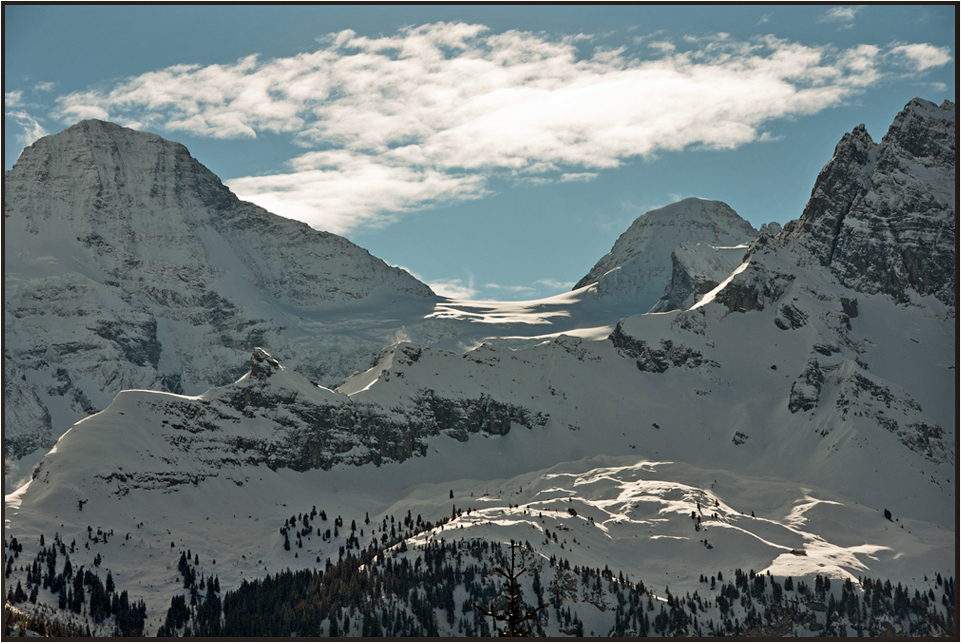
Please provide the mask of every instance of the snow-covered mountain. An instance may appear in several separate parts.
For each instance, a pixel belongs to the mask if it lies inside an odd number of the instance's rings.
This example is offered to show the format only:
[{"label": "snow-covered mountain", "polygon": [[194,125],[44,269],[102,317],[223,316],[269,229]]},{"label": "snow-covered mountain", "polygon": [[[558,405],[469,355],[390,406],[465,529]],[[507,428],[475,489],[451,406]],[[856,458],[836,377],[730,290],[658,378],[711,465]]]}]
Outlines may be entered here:
[{"label": "snow-covered mountain", "polygon": [[[634,296],[612,297],[608,279],[568,295],[529,304],[485,304],[436,298],[428,287],[340,237],[271,214],[237,198],[182,146],[154,135],[91,119],[33,144],[5,176],[4,293],[6,390],[10,401],[5,410],[5,455],[14,459],[30,454],[20,468],[28,470],[59,435],[76,421],[104,408],[121,389],[141,388],[194,395],[242,376],[251,351],[258,345],[312,379],[332,386],[356,370],[365,370],[382,347],[403,339],[459,351],[487,342],[520,346],[565,332],[581,336],[605,336],[622,315],[645,311],[663,293],[667,278],[634,269],[643,262],[670,263],[669,244],[751,240],[754,231],[725,205],[694,199],[644,215],[632,226],[634,242],[618,241],[618,273],[646,283],[640,306]],[[708,261],[710,277],[717,280],[730,262]],[[737,233],[721,230],[729,223]]]},{"label": "snow-covered mountain", "polygon": [[[672,250],[684,245],[688,250],[680,252],[688,257],[699,252],[691,252],[691,247],[699,243],[708,254],[714,254],[712,248],[736,246],[751,243],[759,233],[729,206],[721,202],[692,197],[648,212],[637,218],[628,229],[618,238],[610,252],[599,260],[595,265],[575,286],[575,290],[596,283],[598,296],[634,301],[639,312],[647,312],[665,293],[665,289],[673,279],[674,268],[677,264],[672,259]],[[712,267],[706,279],[716,276],[726,268],[729,262],[722,260],[721,266]],[[678,303],[687,298],[685,294]]]},{"label": "snow-covered mountain", "polygon": [[[347,240],[271,214],[237,198],[182,146],[153,135],[90,119],[31,145],[4,179],[5,369],[14,369],[24,396],[49,413],[55,431],[108,404],[118,390],[132,387],[192,393],[237,379],[254,346],[267,346],[313,376],[339,377],[367,364],[383,338],[366,347],[355,336],[318,358],[318,345],[304,351],[297,345],[311,335],[310,316],[316,309],[362,301],[376,292],[415,301],[433,297],[431,290],[403,270],[389,266]],[[6,442],[7,451],[18,457],[50,435],[50,422],[32,427],[8,404],[4,423],[17,435],[34,434],[24,442]],[[326,328],[336,341],[337,329]]]},{"label": "snow-covered mountain", "polygon": [[[625,588],[650,601],[650,618],[686,593],[687,617],[653,633],[746,632],[749,623],[763,623],[762,633],[822,634],[861,628],[866,614],[889,635],[916,633],[953,615],[953,580],[941,582],[956,569],[956,303],[932,283],[942,264],[898,272],[899,238],[955,266],[954,234],[929,234],[932,219],[956,226],[954,206],[926,207],[944,201],[944,179],[954,175],[954,106],[911,101],[874,153],[848,153],[844,140],[820,176],[800,221],[762,232],[746,249],[727,238],[672,246],[676,264],[694,289],[683,296],[679,277],[673,300],[687,308],[625,317],[604,333],[585,310],[613,296],[598,296],[602,281],[550,303],[507,306],[440,301],[427,316],[436,322],[499,315],[502,323],[558,315],[567,306],[583,332],[565,336],[543,318],[538,328],[547,341],[489,342],[466,351],[400,340],[378,354],[372,367],[326,389],[261,348],[249,350],[245,376],[199,395],[124,390],[103,411],[72,426],[39,465],[30,483],[6,497],[5,554],[18,565],[50,565],[42,540],[63,543],[58,554],[101,575],[146,604],[145,632],[184,628],[170,599],[197,592],[189,577],[216,578],[223,592],[287,569],[318,569],[336,582],[361,555],[371,583],[400,568],[425,575],[448,564],[460,570],[444,591],[456,601],[432,612],[433,588],[416,586],[394,599],[385,580],[376,617],[401,632],[452,635],[478,625],[470,601],[496,591],[484,571],[504,560],[498,543],[524,542],[524,565],[538,572],[554,607],[539,624],[545,634],[649,632],[635,620],[625,629]],[[853,243],[859,214],[814,206],[896,194],[895,184],[931,197],[896,201],[884,218],[890,235],[874,234],[870,252],[858,253]],[[889,612],[869,595],[868,578],[888,579],[917,593],[917,607]],[[323,633],[370,633],[369,614],[352,607],[315,616]],[[62,595],[10,562],[7,582],[35,580],[38,604],[82,625],[69,606],[54,609]],[[714,595],[704,580],[746,578],[762,577],[759,590],[741,588],[748,600]],[[821,603],[788,586],[787,577],[821,587]],[[910,147],[897,140],[906,123],[924,145]],[[531,578],[523,579],[527,604],[540,595]],[[861,278],[845,269],[857,259]]]}]

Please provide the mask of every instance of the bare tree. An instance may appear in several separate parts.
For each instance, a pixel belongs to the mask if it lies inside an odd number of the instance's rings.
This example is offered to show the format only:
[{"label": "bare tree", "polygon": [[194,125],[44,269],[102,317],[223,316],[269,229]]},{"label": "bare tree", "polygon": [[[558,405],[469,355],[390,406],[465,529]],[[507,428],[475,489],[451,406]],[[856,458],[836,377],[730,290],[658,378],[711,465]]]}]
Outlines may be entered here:
[{"label": "bare tree", "polygon": [[[474,604],[473,606],[486,616],[490,616],[495,621],[494,625],[499,637],[531,637],[531,629],[522,624],[533,619],[535,615],[549,605],[543,604],[532,610],[524,613],[519,592],[520,586],[516,579],[526,571],[526,567],[515,572],[515,541],[511,539],[511,559],[509,571],[495,567],[494,572],[504,578],[504,590],[508,604],[506,613],[497,613],[493,611],[493,603],[489,610]],[[506,627],[502,628],[497,627],[497,621],[506,623]]]}]

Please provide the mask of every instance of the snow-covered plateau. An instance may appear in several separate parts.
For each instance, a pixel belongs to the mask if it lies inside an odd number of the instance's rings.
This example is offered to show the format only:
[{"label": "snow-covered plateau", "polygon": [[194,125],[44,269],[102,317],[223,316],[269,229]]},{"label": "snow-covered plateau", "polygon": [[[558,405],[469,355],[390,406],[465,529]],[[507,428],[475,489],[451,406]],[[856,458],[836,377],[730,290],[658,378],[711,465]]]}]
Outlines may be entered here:
[{"label": "snow-covered plateau", "polygon": [[32,146],[5,180],[5,432],[5,447],[27,457],[12,462],[8,484],[29,472],[26,482],[4,497],[5,590],[18,618],[38,615],[68,632],[220,635],[467,636],[493,633],[476,603],[505,612],[495,567],[508,568],[514,541],[523,604],[547,606],[527,623],[535,634],[556,636],[783,635],[955,636],[956,620],[957,427],[955,105],[913,99],[878,144],[860,127],[844,137],[825,166],[799,220],[755,231],[723,203],[692,198],[642,215],[572,293],[537,302],[450,301],[341,238],[310,230],[238,201],[181,147],[157,137],[90,120]]}]

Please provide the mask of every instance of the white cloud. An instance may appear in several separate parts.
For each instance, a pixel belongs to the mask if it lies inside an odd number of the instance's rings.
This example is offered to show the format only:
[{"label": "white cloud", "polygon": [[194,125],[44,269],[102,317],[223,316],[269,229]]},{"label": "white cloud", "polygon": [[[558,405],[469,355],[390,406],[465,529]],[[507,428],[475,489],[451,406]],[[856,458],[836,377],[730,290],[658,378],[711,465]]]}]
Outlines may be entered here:
[{"label": "white cloud", "polygon": [[37,119],[27,112],[22,110],[5,111],[5,115],[13,118],[22,129],[22,130],[17,136],[18,143],[25,147],[30,145],[42,137],[48,135],[47,130],[41,125]]},{"label": "white cloud", "polygon": [[538,279],[535,283],[544,287],[561,292],[570,291],[577,282],[571,281],[560,281],[552,279]]},{"label": "white cloud", "polygon": [[300,157],[292,162],[296,170],[290,173],[233,179],[225,182],[239,196],[279,215],[307,222],[332,232],[342,234],[360,226],[377,227],[392,223],[399,214],[441,203],[477,198],[486,194],[483,177],[478,175],[449,174],[430,168],[416,168],[378,163],[373,159],[336,152],[329,163]]},{"label": "white cloud", "polygon": [[819,20],[819,22],[849,22],[853,21],[856,14],[863,7],[859,6],[846,6],[842,7],[834,7],[825,12]]},{"label": "white cloud", "polygon": [[[772,120],[814,113],[845,101],[879,79],[879,48],[864,45],[841,51],[764,37],[741,43],[726,33],[671,42],[662,32],[637,40],[636,51],[585,46],[590,37],[582,34],[560,38],[518,31],[495,33],[480,25],[437,23],[404,29],[394,35],[372,38],[348,30],[319,39],[318,51],[269,60],[254,55],[223,65],[180,65],[58,98],[58,117],[68,121],[92,117],[138,124],[145,128],[222,138],[255,138],[259,132],[286,133],[304,150],[283,173],[231,179],[228,184],[240,196],[281,214],[336,232],[388,224],[400,214],[440,203],[484,197],[491,176],[525,182],[588,180],[635,157],[653,158],[658,152],[688,148],[728,149],[763,139],[762,126]],[[934,60],[928,52],[902,45],[898,53],[922,65]]]},{"label": "white cloud", "polygon": [[472,300],[476,298],[480,290],[474,287],[474,276],[470,271],[466,271],[468,276],[466,281],[459,278],[453,278],[429,280],[416,272],[403,266],[394,266],[404,270],[423,283],[427,284],[431,288],[435,294],[452,299]]},{"label": "white cloud", "polygon": [[584,182],[592,180],[598,176],[598,172],[582,172],[578,173],[563,173],[558,180],[561,182]]},{"label": "white cloud", "polygon": [[474,287],[471,279],[469,283],[465,284],[463,280],[454,278],[455,279],[438,280],[427,282],[428,286],[433,290],[435,294],[452,299],[472,300],[475,299],[479,291]]},{"label": "white cloud", "polygon": [[916,71],[924,71],[931,68],[942,66],[952,61],[950,50],[946,47],[938,47],[925,43],[894,46],[889,54],[904,59]]},{"label": "white cloud", "polygon": [[25,147],[30,145],[40,138],[49,134],[37,118],[26,110],[33,109],[37,106],[24,102],[22,91],[4,92],[4,112],[5,116],[13,119],[20,128],[20,132],[15,134],[17,142]]},{"label": "white cloud", "polygon": [[648,43],[648,47],[659,51],[663,53],[668,54],[673,53],[676,48],[672,42],[666,41],[656,41]]},{"label": "white cloud", "polygon": [[78,121],[90,119],[108,120],[111,114],[103,106],[91,103],[73,106],[69,112],[63,120]]}]

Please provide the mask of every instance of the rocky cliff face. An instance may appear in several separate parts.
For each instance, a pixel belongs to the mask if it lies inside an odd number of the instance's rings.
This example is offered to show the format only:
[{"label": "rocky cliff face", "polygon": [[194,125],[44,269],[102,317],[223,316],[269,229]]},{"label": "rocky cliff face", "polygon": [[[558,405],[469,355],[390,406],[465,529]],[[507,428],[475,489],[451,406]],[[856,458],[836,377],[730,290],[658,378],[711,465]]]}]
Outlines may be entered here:
[{"label": "rocky cliff face", "polygon": [[912,293],[922,296],[933,295],[946,304],[955,304],[956,269],[955,246],[957,225],[955,171],[956,105],[946,100],[939,106],[921,99],[913,99],[896,118],[880,143],[874,143],[862,124],[841,139],[832,158],[818,176],[810,201],[799,219],[785,226],[782,236],[799,241],[844,284],[864,293],[885,293],[901,303],[911,301]]},{"label": "rocky cliff face", "polygon": [[[715,247],[747,244],[757,236],[757,231],[725,203],[696,198],[688,198],[673,204],[652,210],[640,216],[618,239],[609,253],[599,260],[591,270],[575,286],[575,290],[596,282],[599,297],[616,298],[636,301],[638,312],[647,312],[664,295],[673,273],[672,251],[683,244],[689,248],[702,243],[701,249],[711,253]],[[691,292],[675,295],[674,299],[685,300]]]},{"label": "rocky cliff face", "polygon": [[[922,298],[934,297],[954,315],[956,278],[955,104],[946,101],[939,107],[927,101],[914,98],[896,118],[880,144],[875,144],[862,125],[843,136],[832,158],[821,171],[801,218],[787,223],[777,236],[762,234],[750,247],[745,268],[712,297],[734,311],[758,310],[780,298],[796,276],[820,265],[839,283],[855,292],[840,298],[853,301],[851,294],[882,294],[901,304],[922,304]],[[792,304],[783,301],[781,323],[796,328],[802,312],[787,310]]]},{"label": "rocky cliff face", "polygon": [[[391,267],[345,239],[272,214],[239,199],[181,145],[150,134],[99,121],[84,121],[56,135],[45,137],[26,149],[4,180],[5,341],[8,360],[24,375],[25,395],[36,397],[52,418],[54,430],[62,430],[81,417],[105,407],[120,389],[145,388],[174,392],[197,392],[238,378],[253,347],[265,346],[289,358],[312,377],[336,379],[365,366],[383,343],[359,346],[345,342],[322,358],[301,345],[325,331],[320,324],[296,326],[316,307],[344,305],[383,291],[414,299],[431,297],[432,291],[403,270]],[[29,432],[8,404],[5,411],[5,425],[19,436]],[[48,437],[6,444],[13,457]]]}]

